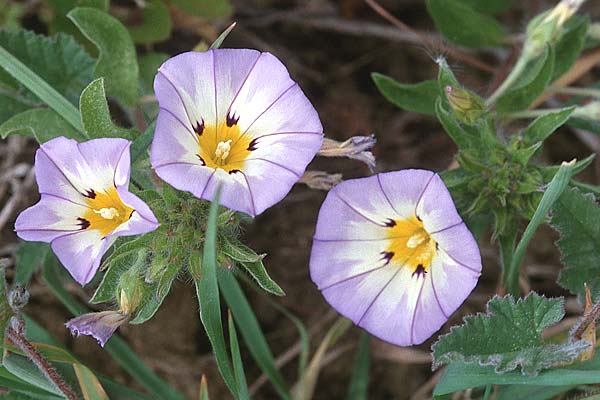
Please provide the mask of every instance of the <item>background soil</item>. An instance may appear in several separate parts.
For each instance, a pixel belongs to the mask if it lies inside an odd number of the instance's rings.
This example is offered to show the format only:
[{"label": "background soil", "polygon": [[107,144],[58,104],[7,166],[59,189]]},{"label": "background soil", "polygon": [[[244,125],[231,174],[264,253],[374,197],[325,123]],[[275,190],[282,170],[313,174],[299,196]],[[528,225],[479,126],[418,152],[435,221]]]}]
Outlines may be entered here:
[{"label": "background soil", "polygon": [[[376,134],[378,142],[374,150],[379,172],[418,167],[441,171],[452,165],[456,148],[435,119],[404,112],[389,104],[377,91],[370,77],[371,72],[381,72],[403,82],[416,82],[435,77],[436,69],[432,58],[445,53],[426,12],[423,0],[386,0],[379,3],[414,29],[434,37],[437,46],[428,45],[390,25],[360,0],[330,1],[239,0],[233,2],[236,11],[229,21],[203,21],[176,13],[173,38],[155,48],[173,54],[190,49],[203,39],[208,42],[233,19],[239,24],[224,44],[228,47],[249,47],[272,52],[284,62],[319,112],[328,137],[342,141],[354,135]],[[266,295],[246,290],[275,355],[279,356],[297,344],[297,333],[292,324],[268,303],[274,301],[286,307],[301,319],[311,331],[313,352],[336,316],[309,279],[308,262],[317,214],[326,193],[297,185],[285,200],[268,210],[245,229],[244,239],[255,251],[269,253],[265,263],[272,276],[287,293],[287,297],[266,299]],[[196,396],[201,374],[207,374],[212,399],[229,398],[211,357],[209,344],[200,326],[195,295],[189,282],[178,282],[157,314],[146,324],[124,327],[119,332],[155,371],[191,398]],[[373,338],[370,399],[390,399],[427,398],[439,374],[431,373],[429,351],[432,340],[412,348],[396,348]],[[37,201],[36,186],[30,177],[18,175],[32,164],[36,146],[33,140],[12,137],[0,143],[0,255],[13,260],[18,241],[12,230],[17,213]],[[41,279],[36,276],[30,288],[31,300],[25,310],[92,367],[123,382],[130,382],[130,378],[89,338],[72,339],[62,324],[72,316],[49,292]],[[527,274],[522,285],[550,295],[565,295],[554,283],[560,269],[559,255],[553,244],[557,234],[545,227],[538,234],[524,263]],[[360,329],[353,327],[329,353],[316,390],[315,399],[335,399],[345,397]],[[450,57],[450,63],[463,83],[485,95],[509,69],[504,64],[515,50],[488,50],[473,54],[496,69],[492,74],[470,66],[463,59]],[[599,152],[599,137],[568,129],[562,129],[548,141],[542,156],[544,162],[558,162]],[[441,331],[461,321],[462,315],[483,310],[485,303],[496,292],[499,269],[497,252],[487,239],[483,241],[484,273],[475,291]],[[516,33],[520,33],[531,16],[556,2],[532,0],[518,3],[500,18]],[[345,179],[370,175],[362,163],[346,159],[316,159],[309,168],[343,173]],[[261,372],[243,348],[248,382],[254,385]],[[597,159],[582,178],[597,185],[600,181],[600,165]],[[256,389],[255,399],[271,399],[277,396],[268,383]],[[297,363],[295,358],[282,368],[290,384],[296,380]],[[598,70],[592,71],[577,82],[578,87],[598,80]],[[591,0],[584,11],[597,19],[600,15],[600,6]],[[68,288],[84,302],[92,290],[73,287]],[[27,21],[30,28],[43,32],[43,27],[33,14]],[[578,312],[577,302],[570,297],[567,302],[568,313]],[[112,1],[113,7],[134,7],[134,2]],[[502,129],[508,136],[515,126],[507,126]]]}]

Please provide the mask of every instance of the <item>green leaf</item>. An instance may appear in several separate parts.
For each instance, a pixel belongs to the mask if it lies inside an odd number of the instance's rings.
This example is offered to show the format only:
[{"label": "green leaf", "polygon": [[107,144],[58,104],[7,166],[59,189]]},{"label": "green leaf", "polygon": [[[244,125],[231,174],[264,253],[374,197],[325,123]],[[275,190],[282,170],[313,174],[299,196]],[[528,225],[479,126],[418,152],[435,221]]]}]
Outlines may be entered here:
[{"label": "green leaf", "polygon": [[274,358],[254,313],[234,276],[228,271],[221,267],[217,272],[218,281],[221,291],[228,306],[232,311],[233,316],[237,324],[242,327],[241,334],[257,364],[268,377],[280,396],[284,399],[290,399],[289,393],[284,380],[275,364]]},{"label": "green leaf", "polygon": [[49,244],[38,242],[22,242],[16,252],[16,256],[17,260],[15,270],[15,282],[21,285],[27,286],[33,274],[38,271],[41,267],[46,254],[50,249]]},{"label": "green leaf", "polygon": [[58,396],[58,398],[64,398],[61,391],[57,389],[29,359],[23,356],[8,352],[5,352],[2,362],[2,364],[7,371],[13,375],[37,388],[50,393],[54,396]]},{"label": "green leaf", "polygon": [[364,400],[368,399],[368,390],[370,361],[370,336],[365,330],[362,334],[359,346],[357,350],[351,381],[348,392],[347,400]]},{"label": "green leaf", "polygon": [[193,273],[195,286],[200,308],[200,318],[211,344],[219,371],[230,391],[235,395],[237,386],[232,367],[225,344],[221,316],[219,289],[217,281],[216,248],[217,222],[219,199],[221,190],[219,188],[211,205],[209,213],[202,259],[198,253],[191,253],[190,258],[190,270],[200,272],[199,276]]},{"label": "green leaf", "polygon": [[514,86],[498,99],[496,105],[497,112],[504,113],[522,110],[527,108],[547,87],[551,80],[554,68],[554,54],[551,48],[547,47],[544,52],[538,59],[527,66],[524,73]]},{"label": "green leaf", "polygon": [[585,40],[589,25],[589,17],[574,15],[563,26],[564,31],[560,39],[554,47],[555,58],[554,65],[554,69],[551,80],[553,81],[561,76],[569,70],[579,56],[584,47]]},{"label": "green leaf", "polygon": [[5,268],[0,266],[0,336],[1,338],[0,343],[4,342],[6,328],[13,314],[12,310],[8,302],[7,295],[8,297],[7,287],[7,283],[5,277]]},{"label": "green leaf", "polygon": [[99,58],[94,68],[94,77],[105,77],[107,95],[115,97],[130,105],[135,103],[138,99],[139,91],[139,68],[137,62],[135,48],[127,29],[117,20],[105,12],[90,7],[78,7],[70,12],[68,16],[87,38],[96,45],[100,53]]},{"label": "green leaf", "polygon": [[581,300],[585,299],[584,282],[589,286],[593,299],[600,299],[600,208],[591,194],[586,195],[573,188],[564,192],[555,205],[551,222],[553,227],[560,233],[560,238],[556,243],[562,254],[562,262],[565,267],[561,272],[558,282],[561,286],[573,293],[578,295]]},{"label": "green leaf", "polygon": [[140,4],[141,12],[136,9],[135,13],[142,13],[139,15],[133,15],[131,19],[138,23],[127,23],[131,37],[136,44],[150,44],[166,40],[170,37],[172,25],[169,11],[163,0],[150,0]]},{"label": "green leaf", "polygon": [[[184,400],[185,396],[160,378],[137,356],[124,340],[115,334],[111,338],[106,344],[104,348],[117,363],[143,387],[161,399],[172,400]],[[62,281],[57,275],[58,269],[62,267],[52,252],[48,252],[43,267],[43,276],[50,289],[56,298],[60,300],[71,313],[77,316],[91,311],[81,304],[66,290]]]},{"label": "green leaf", "polygon": [[541,370],[576,360],[589,345],[584,341],[559,344],[547,344],[542,341],[541,334],[544,329],[560,321],[564,315],[563,298],[549,299],[531,292],[528,296],[515,302],[512,296],[495,297],[487,303],[487,313],[466,317],[462,326],[452,328],[449,334],[444,335],[433,346],[433,367],[436,368],[445,363],[463,362],[494,366],[497,373],[509,372],[519,368],[524,375],[536,376]]},{"label": "green leaf", "polygon": [[459,0],[427,0],[427,9],[434,22],[437,29],[450,41],[457,44],[469,47],[473,47],[492,46],[500,44],[504,41],[506,34],[503,27],[497,20],[490,16],[479,12],[465,4]]},{"label": "green leaf", "polygon": [[566,107],[554,112],[550,112],[535,119],[528,127],[523,130],[521,134],[526,146],[545,141],[548,137],[568,120],[570,116],[577,107],[571,106],[573,107]]},{"label": "green leaf", "polygon": [[506,11],[511,8],[514,2],[513,0],[487,0],[483,1],[479,0],[460,0],[460,2],[473,9],[476,11],[488,14],[495,14],[500,13]]},{"label": "green leaf", "polygon": [[81,94],[79,104],[81,117],[84,128],[87,134],[90,138],[117,137],[132,139],[139,134],[135,129],[127,129],[119,127],[113,123],[107,101],[104,86],[104,78],[98,78],[92,82],[85,88]]},{"label": "green leaf", "polygon": [[82,141],[87,138],[83,135],[51,109],[45,108],[38,108],[25,111],[15,115],[0,125],[0,137],[5,138],[10,135],[33,135],[40,144],[56,137],[63,136],[77,140]]},{"label": "green leaf", "polygon": [[270,293],[280,296],[286,295],[284,292],[275,281],[270,278],[262,261],[265,255],[258,255],[251,249],[235,239],[229,239],[225,237],[223,241],[222,253],[234,260],[239,262],[258,284],[261,288]]},{"label": "green leaf", "polygon": [[438,96],[439,96],[438,85],[436,81],[430,80],[415,84],[402,84],[390,77],[379,73],[372,73],[371,76],[381,94],[390,102],[398,107],[408,111],[431,115],[435,115],[435,103]]},{"label": "green leaf", "polygon": [[448,366],[434,390],[434,396],[441,396],[462,390],[491,384],[506,385],[521,385],[524,389],[529,385],[547,386],[551,387],[573,385],[596,384],[600,378],[600,354],[598,351],[592,360],[574,365],[542,371],[536,376],[524,375],[517,371],[508,372],[501,374],[496,373],[494,367],[460,362],[453,363]]},{"label": "green leaf", "polygon": [[230,344],[235,377],[237,384],[237,399],[250,399],[244,371],[237,335],[231,312],[228,312],[228,320]]},{"label": "green leaf", "polygon": [[[0,46],[24,64],[36,75],[73,104],[77,103],[81,90],[91,81],[94,59],[89,56],[82,46],[71,37],[60,33],[52,38],[22,30],[17,32],[0,31]],[[12,88],[21,90],[26,87],[24,83],[19,83],[0,68],[0,81]],[[25,91],[21,93],[27,100],[38,101],[37,97],[29,92]],[[47,101],[40,97],[43,102]]]},{"label": "green leaf", "polygon": [[442,125],[448,135],[461,150],[468,149],[474,145],[476,138],[464,129],[461,125],[450,112],[446,110],[441,98],[438,98],[435,105],[436,116]]},{"label": "green leaf", "polygon": [[560,394],[568,391],[575,386],[548,386],[526,385],[510,385],[506,386],[500,387],[496,394],[495,400],[548,400],[556,398]]},{"label": "green leaf", "polygon": [[41,100],[53,109],[63,118],[79,131],[83,132],[83,130],[77,109],[70,102],[39,76],[4,48],[0,44],[0,66],[11,76],[26,88],[32,92]]},{"label": "green leaf", "polygon": [[219,35],[211,45],[208,49],[219,49],[224,41],[235,27],[237,22],[233,22]]},{"label": "green leaf", "polygon": [[21,393],[27,396],[25,399],[56,400],[60,400],[64,399],[64,396],[57,395],[33,385],[32,383],[22,379],[8,371],[5,367],[0,366],[0,387],[8,389],[13,393]]},{"label": "green leaf", "polygon": [[229,0],[172,0],[170,2],[188,14],[204,17],[210,19],[218,18],[228,16],[233,10]]},{"label": "green leaf", "polygon": [[526,249],[534,233],[541,224],[545,222],[547,215],[556,201],[563,192],[574,173],[575,164],[575,160],[568,163],[563,163],[545,191],[533,216],[526,228],[517,246],[506,276],[506,281],[509,293],[518,295],[518,281],[520,264]]}]

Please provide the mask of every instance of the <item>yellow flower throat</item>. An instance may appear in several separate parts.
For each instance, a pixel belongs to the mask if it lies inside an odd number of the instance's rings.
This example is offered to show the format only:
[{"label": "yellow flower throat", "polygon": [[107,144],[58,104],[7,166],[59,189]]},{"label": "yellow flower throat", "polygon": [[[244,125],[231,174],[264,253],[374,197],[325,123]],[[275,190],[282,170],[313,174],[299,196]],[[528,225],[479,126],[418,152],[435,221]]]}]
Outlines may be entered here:
[{"label": "yellow flower throat", "polygon": [[389,263],[409,267],[413,272],[413,274],[426,273],[430,267],[437,250],[437,244],[424,228],[422,221],[415,216],[401,220],[390,220],[388,233],[389,245],[384,253],[385,258],[389,259]]},{"label": "yellow flower throat", "polygon": [[211,125],[197,124],[194,129],[198,139],[198,146],[199,150],[197,155],[203,165],[215,169],[220,168],[229,173],[241,171],[245,160],[252,150],[252,138],[248,135],[242,133],[237,125],[237,121],[228,117],[226,121],[224,121],[217,127]]},{"label": "yellow flower throat", "polygon": [[81,218],[78,218],[82,229],[97,229],[101,234],[104,238],[118,227],[129,220],[134,209],[124,204],[119,195],[115,187],[113,187],[104,192],[89,191],[86,195],[86,200],[88,209]]}]

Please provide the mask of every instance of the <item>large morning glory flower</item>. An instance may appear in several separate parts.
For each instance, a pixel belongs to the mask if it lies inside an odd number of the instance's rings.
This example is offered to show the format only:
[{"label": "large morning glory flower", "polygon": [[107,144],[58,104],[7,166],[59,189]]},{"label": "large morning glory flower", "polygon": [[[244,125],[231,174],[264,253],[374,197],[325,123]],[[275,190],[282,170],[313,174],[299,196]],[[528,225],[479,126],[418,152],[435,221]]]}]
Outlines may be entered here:
[{"label": "large morning glory flower", "polygon": [[99,267],[102,256],[119,236],[135,235],[152,231],[159,225],[153,213],[143,201],[128,191],[130,170],[130,142],[123,139],[109,138],[95,139],[82,143],[59,136],[41,145],[35,155],[35,172],[41,198],[38,203],[22,212],[16,220],[15,229],[20,238],[31,241],[49,242],[54,252],[76,281],[83,285],[91,280]]},{"label": "large morning glory flower", "polygon": [[197,197],[212,200],[218,186],[223,186],[220,202],[229,208],[255,216],[282,199],[301,177],[306,167],[322,144],[323,130],[317,113],[298,85],[291,79],[284,65],[271,54],[245,49],[217,49],[204,52],[188,52],[171,58],[160,67],[153,86],[160,106],[154,139],[151,148],[151,163],[159,176],[177,189],[188,191]]},{"label": "large morning glory flower", "polygon": [[422,343],[440,328],[471,292],[476,284],[481,270],[481,259],[477,244],[456,210],[449,192],[438,175],[426,170],[403,170],[343,182],[330,191],[320,210],[314,239],[310,264],[311,277],[331,305],[342,314],[377,337],[394,344],[403,346]]}]

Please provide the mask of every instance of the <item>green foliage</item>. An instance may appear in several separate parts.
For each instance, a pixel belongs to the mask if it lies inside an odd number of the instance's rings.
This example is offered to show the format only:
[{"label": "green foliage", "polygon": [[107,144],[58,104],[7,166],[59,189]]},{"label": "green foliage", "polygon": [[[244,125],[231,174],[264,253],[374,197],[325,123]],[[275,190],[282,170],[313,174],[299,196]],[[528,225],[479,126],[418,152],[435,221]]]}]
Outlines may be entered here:
[{"label": "green foliage", "polygon": [[460,2],[473,9],[479,12],[489,14],[493,14],[500,13],[506,11],[511,8],[514,2],[513,0],[488,0],[484,1],[478,0],[460,0]]},{"label": "green foliage", "polygon": [[284,291],[270,278],[262,261],[265,255],[259,255],[251,249],[235,239],[223,237],[222,244],[222,253],[228,257],[242,265],[243,267],[252,277],[256,281],[260,287],[270,293],[280,296],[285,295]]},{"label": "green foliage", "polygon": [[172,25],[168,8],[163,0],[150,0],[145,2],[141,6],[141,22],[137,24],[128,24],[129,33],[135,44],[149,44],[166,40],[170,37]]},{"label": "green foliage", "polygon": [[26,286],[30,282],[32,275],[40,269],[47,253],[51,249],[47,243],[33,242],[22,242],[16,252],[17,261],[15,268],[15,282],[21,285]]},{"label": "green foliage", "polygon": [[579,341],[560,344],[546,343],[541,339],[542,330],[560,321],[564,317],[563,299],[549,299],[532,292],[525,298],[515,302],[512,296],[496,297],[488,302],[487,313],[466,317],[463,325],[452,329],[450,333],[441,337],[432,348],[435,368],[445,363],[463,362],[494,366],[497,373],[511,372],[519,367],[523,375],[536,376],[542,370],[574,361],[589,345],[583,341]]},{"label": "green foliage", "polygon": [[565,267],[561,272],[558,282],[562,287],[579,296],[580,300],[585,299],[584,282],[589,286],[593,298],[597,301],[600,297],[600,208],[591,194],[586,195],[575,189],[571,189],[564,192],[555,204],[551,222],[553,226],[560,234],[560,238],[556,243],[562,254],[562,262]]},{"label": "green foliage", "polygon": [[5,277],[5,268],[2,266],[0,266],[0,334],[2,339],[0,342],[4,342],[6,328],[13,314],[13,312],[8,302],[7,295],[8,297],[7,283]]},{"label": "green foliage", "polygon": [[239,285],[232,274],[227,270],[220,268],[217,273],[218,281],[221,291],[228,306],[232,311],[233,316],[238,326],[243,327],[241,334],[248,347],[248,349],[258,365],[261,369],[269,378],[280,396],[284,399],[290,399],[289,393],[284,380],[275,364],[275,360],[264,335],[249,303]]},{"label": "green foliage", "polygon": [[80,112],[83,125],[85,131],[90,138],[113,137],[120,137],[128,139],[132,139],[137,135],[137,131],[133,129],[124,129],[114,124],[112,120],[106,98],[104,87],[104,78],[98,78],[92,82],[85,88],[81,94],[79,104]]},{"label": "green foliage", "polygon": [[188,14],[195,15],[207,18],[216,18],[228,16],[233,10],[229,0],[172,0],[170,2]]},{"label": "green foliage", "polygon": [[26,6],[23,4],[17,3],[7,0],[0,0],[0,25],[4,29],[8,31],[17,31],[20,27],[20,21],[21,17],[25,14],[26,10]]},{"label": "green foliage", "polygon": [[347,400],[364,400],[368,399],[368,390],[370,361],[370,336],[366,331],[362,333],[360,342],[356,354],[350,385],[348,391]]},{"label": "green foliage", "polygon": [[372,73],[371,76],[381,94],[391,103],[405,110],[430,115],[434,115],[435,102],[439,94],[437,82],[432,80],[414,84],[402,84],[387,76],[379,73]]},{"label": "green foliage", "polygon": [[[71,37],[63,34],[59,34],[51,38],[28,31],[23,30],[15,32],[0,31],[0,45],[58,92],[68,99],[71,103],[76,104],[81,91],[91,80],[94,61],[78,43]],[[29,105],[33,102],[40,102],[34,94],[27,90],[23,83],[18,81],[4,70],[0,69],[0,83],[14,90],[30,102],[24,104]]]},{"label": "green foliage", "polygon": [[469,47],[473,47],[492,46],[500,44],[504,41],[506,34],[501,24],[491,16],[479,12],[472,8],[463,1],[457,0],[427,0],[427,8],[438,30],[450,41],[457,44]]},{"label": "green foliage", "polygon": [[589,18],[575,15],[565,23],[561,37],[554,47],[555,58],[554,63],[554,68],[551,80],[555,80],[569,70],[583,49],[587,32],[589,27]]},{"label": "green foliage", "polygon": [[138,100],[139,92],[139,69],[134,45],[126,28],[117,20],[108,14],[97,9],[86,7],[80,7],[71,11],[68,16],[87,38],[96,45],[100,53],[99,58],[94,68],[94,78],[104,77],[106,85],[107,95],[116,97],[131,106]]},{"label": "green foliage", "polygon": [[233,368],[237,386],[237,399],[250,399],[249,394],[241,357],[237,334],[231,312],[228,312],[228,321],[230,344]]},{"label": "green foliage", "polygon": [[598,380],[598,371],[600,367],[600,354],[598,351],[593,359],[586,362],[578,363],[570,366],[560,367],[542,371],[536,376],[525,375],[517,371],[498,374],[493,366],[483,366],[471,363],[456,362],[449,364],[433,392],[434,396],[441,396],[462,390],[490,384],[507,385],[517,385],[517,391],[525,390],[532,385],[551,387],[574,385],[596,384]]},{"label": "green foliage", "polygon": [[575,107],[567,107],[555,112],[549,112],[537,118],[525,129],[520,133],[525,145],[532,145],[545,140],[557,129],[567,122],[567,121],[575,109]]},{"label": "green foliage", "polygon": [[225,383],[231,392],[236,396],[238,387],[225,344],[221,316],[219,289],[217,281],[217,251],[216,247],[217,233],[217,222],[220,188],[219,188],[211,205],[208,218],[204,249],[202,257],[198,252],[191,253],[190,262],[190,268],[197,273],[193,275],[200,308],[200,318],[211,344],[218,368]]},{"label": "green foliage", "polygon": [[552,79],[554,68],[554,53],[551,47],[546,47],[545,51],[537,60],[533,61],[526,67],[526,71],[514,85],[505,94],[498,98],[496,106],[498,112],[504,113],[526,109],[546,88]]},{"label": "green foliage", "polygon": [[39,143],[43,143],[58,136],[63,136],[81,141],[86,139],[83,135],[55,112],[54,110],[47,108],[35,108],[17,114],[13,116],[0,125],[0,137],[5,138],[10,135],[19,135],[34,136]]}]

